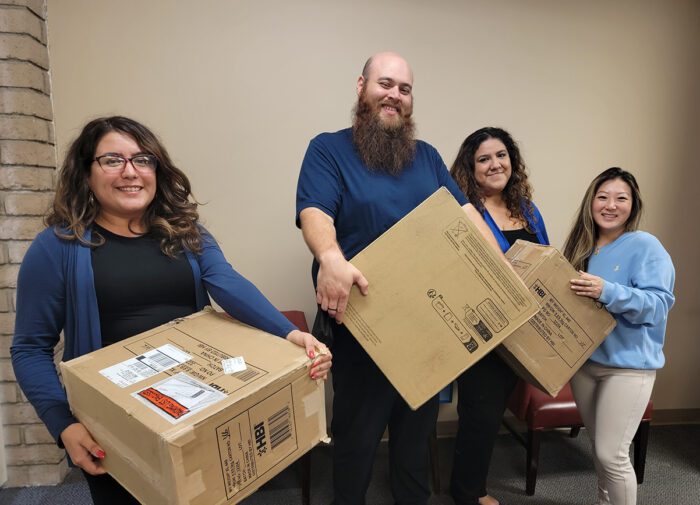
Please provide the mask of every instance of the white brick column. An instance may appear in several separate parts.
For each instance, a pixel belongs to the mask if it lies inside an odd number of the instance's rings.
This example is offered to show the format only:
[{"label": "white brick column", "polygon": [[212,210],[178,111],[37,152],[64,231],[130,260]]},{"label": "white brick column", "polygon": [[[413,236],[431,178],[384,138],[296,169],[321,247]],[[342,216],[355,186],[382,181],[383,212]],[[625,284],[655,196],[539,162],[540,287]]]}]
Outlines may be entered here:
[{"label": "white brick column", "polygon": [[11,365],[9,351],[14,327],[15,293],[17,273],[24,254],[32,239],[43,227],[42,218],[53,196],[56,163],[46,30],[46,6],[44,0],[0,0],[0,218],[2,222],[0,226],[0,411],[2,415],[2,437],[7,475],[6,487],[59,483],[68,472],[64,450],[59,450],[17,385]]}]

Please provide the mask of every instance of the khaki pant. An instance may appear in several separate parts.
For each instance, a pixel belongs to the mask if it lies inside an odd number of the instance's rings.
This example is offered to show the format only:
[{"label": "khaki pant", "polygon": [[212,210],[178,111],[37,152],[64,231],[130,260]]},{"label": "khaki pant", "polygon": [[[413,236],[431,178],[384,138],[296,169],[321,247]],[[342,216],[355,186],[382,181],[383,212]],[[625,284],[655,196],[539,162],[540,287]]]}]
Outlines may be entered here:
[{"label": "khaki pant", "polygon": [[651,395],[657,370],[622,369],[603,366],[589,361],[572,377],[571,386],[575,400],[591,441],[595,467],[598,478],[598,505],[636,505],[637,487],[636,477],[629,455],[630,445],[638,427]]}]

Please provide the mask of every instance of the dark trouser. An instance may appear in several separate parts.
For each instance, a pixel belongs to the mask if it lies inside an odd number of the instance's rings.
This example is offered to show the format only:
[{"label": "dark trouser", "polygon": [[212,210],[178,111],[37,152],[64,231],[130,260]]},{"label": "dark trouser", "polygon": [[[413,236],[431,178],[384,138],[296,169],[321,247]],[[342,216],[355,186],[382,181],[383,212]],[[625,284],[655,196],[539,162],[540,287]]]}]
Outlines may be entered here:
[{"label": "dark trouser", "polygon": [[493,449],[507,401],[515,386],[517,378],[511,370],[493,351],[461,375],[458,379],[458,405],[459,425],[455,445],[455,450],[451,481],[451,493],[457,505],[478,505],[478,498],[487,495],[486,482]]},{"label": "dark trouser", "polygon": [[92,499],[95,505],[140,505],[140,503],[124,488],[113,478],[108,474],[94,476],[82,471],[87,481]]},{"label": "dark trouser", "polygon": [[363,505],[370,480],[376,449],[387,426],[389,431],[390,482],[394,500],[399,505],[426,505],[430,494],[428,475],[429,459],[429,436],[435,427],[438,410],[437,395],[416,411],[412,411],[378,368],[347,331],[337,331],[333,349],[334,358],[332,373],[334,391],[332,424],[331,428],[334,441],[333,464],[335,505]]}]

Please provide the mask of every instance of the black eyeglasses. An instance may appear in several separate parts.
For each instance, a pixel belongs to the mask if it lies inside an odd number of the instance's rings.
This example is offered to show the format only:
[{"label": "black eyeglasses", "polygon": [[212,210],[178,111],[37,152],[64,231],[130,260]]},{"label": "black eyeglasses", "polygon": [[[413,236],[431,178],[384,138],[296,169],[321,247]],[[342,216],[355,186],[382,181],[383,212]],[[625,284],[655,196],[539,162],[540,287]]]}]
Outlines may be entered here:
[{"label": "black eyeglasses", "polygon": [[125,169],[127,162],[131,163],[135,170],[144,173],[151,173],[156,170],[158,162],[157,158],[153,155],[143,154],[136,155],[131,158],[126,158],[119,155],[107,154],[95,158],[95,159],[103,170],[108,173],[114,173],[123,171]]}]

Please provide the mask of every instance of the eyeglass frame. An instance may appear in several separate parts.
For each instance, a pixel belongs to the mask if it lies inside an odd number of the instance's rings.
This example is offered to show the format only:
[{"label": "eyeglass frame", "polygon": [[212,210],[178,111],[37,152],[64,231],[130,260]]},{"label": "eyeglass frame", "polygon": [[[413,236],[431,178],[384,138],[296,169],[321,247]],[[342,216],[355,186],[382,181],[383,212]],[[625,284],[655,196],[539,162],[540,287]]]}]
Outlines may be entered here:
[{"label": "eyeglass frame", "polygon": [[[123,155],[107,153],[100,156],[95,157],[93,161],[97,162],[102,170],[107,173],[116,173],[121,172],[127,167],[127,163],[131,163],[132,167],[139,173],[154,173],[157,169],[159,162],[158,158],[154,155],[145,153],[137,154],[129,158],[122,156]],[[105,168],[101,163],[100,159],[105,157],[118,158],[123,159],[123,165],[118,169]],[[144,157],[151,158],[154,162],[152,170],[148,169],[139,168],[134,165],[133,160],[140,157]]]}]

